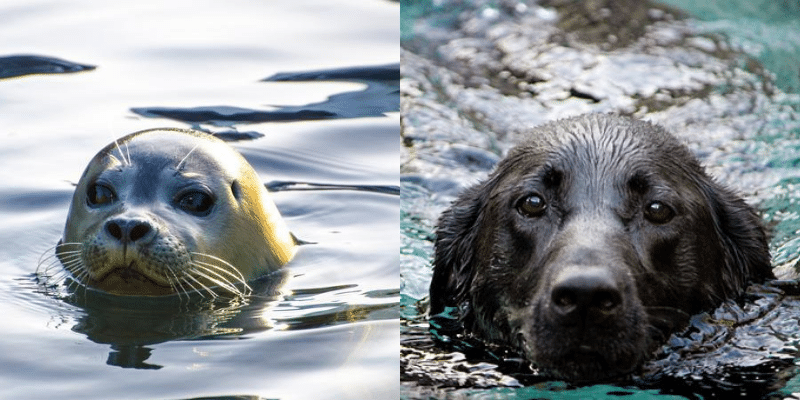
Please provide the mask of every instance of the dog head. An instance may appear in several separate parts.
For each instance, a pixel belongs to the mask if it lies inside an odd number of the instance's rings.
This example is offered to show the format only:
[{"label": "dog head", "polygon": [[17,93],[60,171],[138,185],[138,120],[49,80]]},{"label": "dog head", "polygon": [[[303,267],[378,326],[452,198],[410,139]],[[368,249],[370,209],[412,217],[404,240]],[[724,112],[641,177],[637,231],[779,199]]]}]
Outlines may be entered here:
[{"label": "dog head", "polygon": [[[651,348],[691,315],[740,294],[748,281],[772,277],[765,232],[755,211],[742,200],[710,179],[688,149],[663,129],[649,123],[612,115],[588,115],[547,124],[532,131],[526,141],[511,150],[488,179],[464,192],[440,218],[437,233],[434,273],[430,289],[432,325],[444,327],[440,335],[463,330],[487,341],[513,346],[541,369],[560,378],[575,380],[597,380],[628,373],[646,359]],[[453,317],[457,324],[434,324],[437,314]]]}]

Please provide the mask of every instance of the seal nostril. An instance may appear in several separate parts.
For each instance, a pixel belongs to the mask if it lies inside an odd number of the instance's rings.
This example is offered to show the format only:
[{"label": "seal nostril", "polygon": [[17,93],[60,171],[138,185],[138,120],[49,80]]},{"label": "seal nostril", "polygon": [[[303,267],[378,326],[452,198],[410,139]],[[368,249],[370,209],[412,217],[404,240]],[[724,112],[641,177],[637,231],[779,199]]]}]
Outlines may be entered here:
[{"label": "seal nostril", "polygon": [[122,241],[122,235],[123,235],[121,227],[114,221],[109,221],[105,226],[107,231],[110,235],[118,240]]},{"label": "seal nostril", "polygon": [[143,223],[139,223],[132,227],[129,233],[129,237],[131,241],[136,241],[142,238],[149,233],[150,229],[149,225]]}]

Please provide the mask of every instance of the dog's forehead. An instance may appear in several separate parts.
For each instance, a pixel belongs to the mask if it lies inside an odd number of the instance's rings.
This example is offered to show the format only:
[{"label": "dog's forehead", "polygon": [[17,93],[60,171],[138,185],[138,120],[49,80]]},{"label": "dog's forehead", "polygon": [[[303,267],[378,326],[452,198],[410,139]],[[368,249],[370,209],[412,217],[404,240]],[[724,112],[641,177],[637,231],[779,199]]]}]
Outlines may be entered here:
[{"label": "dog's forehead", "polygon": [[554,167],[559,167],[566,172],[587,172],[610,176],[622,171],[630,171],[654,165],[656,160],[661,157],[659,153],[650,143],[642,141],[640,137],[628,134],[629,132],[613,131],[603,135],[574,135],[565,138],[559,143],[548,150],[547,155],[544,159],[545,163]]},{"label": "dog's forehead", "polygon": [[616,171],[630,171],[654,166],[664,155],[654,144],[627,132],[615,131],[605,135],[589,134],[580,130],[557,135],[543,135],[512,150],[509,154],[510,161],[525,170],[524,175],[535,174],[547,169],[554,169],[567,173],[578,173],[582,171],[592,171],[603,174],[612,174]]},{"label": "dog's forehead", "polygon": [[550,150],[561,153],[572,153],[580,159],[587,159],[593,162],[598,162],[602,160],[617,161],[628,159],[638,156],[656,156],[654,147],[664,144],[665,136],[652,126],[643,124],[620,123],[616,119],[592,124],[575,122],[566,124],[557,124],[552,129],[546,130],[543,136],[551,141]]},{"label": "dog's forehead", "polygon": [[636,178],[639,182],[661,183],[669,186],[669,182],[684,180],[695,175],[701,168],[690,151],[673,136],[659,126],[618,116],[600,115],[552,122],[533,129],[527,140],[516,146],[498,166],[497,173],[499,179],[508,182],[520,182],[522,187],[538,181],[545,184],[554,171],[567,179],[558,181],[576,187],[594,187],[593,182],[601,183],[600,187],[621,189]]},{"label": "dog's forehead", "polygon": [[525,143],[522,147],[533,153],[539,153],[540,157],[554,156],[565,160],[586,163],[593,165],[646,162],[669,157],[673,155],[683,158],[686,154],[669,154],[674,151],[685,153],[685,149],[678,140],[659,126],[650,123],[612,115],[592,115],[587,117],[562,120],[543,125],[533,130]]}]

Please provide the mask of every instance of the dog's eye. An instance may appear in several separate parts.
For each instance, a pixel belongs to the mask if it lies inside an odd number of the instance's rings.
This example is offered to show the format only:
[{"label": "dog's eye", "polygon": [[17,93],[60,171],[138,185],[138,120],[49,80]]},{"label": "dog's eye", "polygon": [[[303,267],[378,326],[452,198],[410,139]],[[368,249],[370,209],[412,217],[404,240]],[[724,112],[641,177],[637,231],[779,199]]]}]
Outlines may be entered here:
[{"label": "dog's eye", "polygon": [[537,217],[541,215],[546,209],[547,205],[544,199],[539,195],[534,194],[526,197],[520,200],[517,205],[517,210],[523,215],[527,217]]},{"label": "dog's eye", "polygon": [[644,215],[646,219],[653,223],[658,224],[663,224],[669,222],[675,215],[675,213],[671,207],[659,201],[655,201],[650,203],[645,207],[644,211]]},{"label": "dog's eye", "polygon": [[96,207],[114,202],[116,200],[116,196],[111,188],[105,185],[96,183],[89,186],[87,190],[87,202],[91,207]]}]

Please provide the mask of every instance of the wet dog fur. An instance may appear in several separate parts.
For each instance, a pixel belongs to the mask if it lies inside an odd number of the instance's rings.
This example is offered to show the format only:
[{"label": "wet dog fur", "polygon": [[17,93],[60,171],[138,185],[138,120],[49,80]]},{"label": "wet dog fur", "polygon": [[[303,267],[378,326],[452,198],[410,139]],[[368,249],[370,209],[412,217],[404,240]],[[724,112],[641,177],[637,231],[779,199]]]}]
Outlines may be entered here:
[{"label": "wet dog fur", "polygon": [[620,116],[593,114],[549,123],[532,130],[526,140],[511,150],[486,180],[464,191],[440,217],[435,246],[435,267],[430,289],[431,324],[438,337],[466,334],[518,350],[544,374],[572,381],[608,380],[635,371],[670,334],[693,314],[710,309],[741,294],[748,282],[773,278],[765,230],[755,210],[736,195],[711,179],[688,149],[660,126]]}]

